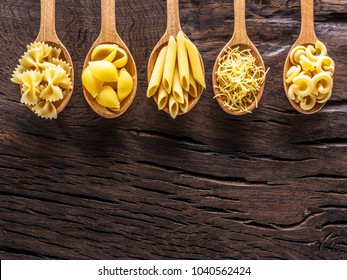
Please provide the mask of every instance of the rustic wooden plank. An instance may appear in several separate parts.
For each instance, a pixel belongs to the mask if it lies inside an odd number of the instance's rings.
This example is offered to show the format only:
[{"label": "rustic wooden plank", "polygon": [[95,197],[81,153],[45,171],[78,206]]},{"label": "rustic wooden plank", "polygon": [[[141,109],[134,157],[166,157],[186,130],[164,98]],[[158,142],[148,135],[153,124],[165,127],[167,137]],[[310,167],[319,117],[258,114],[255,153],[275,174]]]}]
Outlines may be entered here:
[{"label": "rustic wooden plank", "polygon": [[117,120],[102,120],[88,106],[82,94],[80,78],[84,59],[100,28],[100,1],[57,1],[57,33],[74,60],[76,81],[73,97],[57,121],[49,122],[39,119],[19,102],[19,88],[8,80],[26,45],[36,38],[39,27],[39,2],[26,0],[0,2],[0,56],[1,60],[0,89],[0,259],[28,258],[33,259],[109,259],[114,258],[169,259],[173,258],[290,259],[347,259],[347,127],[346,122],[347,106],[344,85],[347,75],[347,44],[345,38],[347,31],[347,4],[337,0],[316,1],[316,34],[328,47],[329,53],[337,63],[333,96],[321,112],[311,116],[298,115],[286,99],[282,83],[282,69],[286,54],[300,32],[300,1],[270,0],[247,1],[247,27],[249,36],[258,48],[270,70],[260,107],[253,114],[242,117],[232,117],[223,113],[213,98],[211,82],[212,69],[216,56],[233,34],[233,1],[180,1],[180,11],[183,30],[199,48],[204,59],[208,86],[196,107],[187,115],[174,121],[156,109],[153,101],[146,98],[146,66],[151,50],[164,32],[166,24],[165,1],[117,1],[117,25],[119,33],[132,52],[138,67],[139,82],[137,96],[129,111]]}]

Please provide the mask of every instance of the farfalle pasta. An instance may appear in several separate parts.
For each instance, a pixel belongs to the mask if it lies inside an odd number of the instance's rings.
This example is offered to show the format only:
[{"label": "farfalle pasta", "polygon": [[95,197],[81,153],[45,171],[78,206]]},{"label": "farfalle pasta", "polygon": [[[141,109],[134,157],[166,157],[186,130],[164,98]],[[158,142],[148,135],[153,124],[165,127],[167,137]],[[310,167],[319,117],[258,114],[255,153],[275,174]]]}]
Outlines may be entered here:
[{"label": "farfalle pasta", "polygon": [[14,71],[12,76],[11,81],[20,85],[21,93],[21,103],[28,105],[34,113],[43,118],[50,119],[57,119],[57,112],[55,102],[58,102],[64,98],[66,91],[72,89],[71,74],[72,69],[70,65],[61,58],[61,49],[54,47],[42,42],[34,42],[27,46],[27,50],[19,60],[19,64]]},{"label": "farfalle pasta", "polygon": [[328,55],[326,46],[321,41],[317,41],[314,46],[309,44],[307,47],[301,45],[294,48],[290,53],[290,61],[292,65],[287,72],[285,82],[289,84],[288,93],[288,97],[300,106],[303,110],[308,111],[312,110],[317,103],[324,103],[328,101],[331,96],[333,85],[333,81],[332,77],[335,70],[335,63]]},{"label": "farfalle pasta", "polygon": [[82,74],[82,83],[84,87],[95,99],[100,105],[116,112],[120,111],[123,102],[129,95],[133,89],[134,83],[133,77],[131,75],[125,68],[128,61],[128,56],[125,50],[124,50],[116,44],[100,44],[94,48],[91,54],[91,59]]},{"label": "farfalle pasta", "polygon": [[189,104],[193,99],[198,98],[198,87],[206,88],[203,65],[200,59],[200,55],[195,45],[185,37],[185,35],[180,30],[175,39],[173,35],[169,37],[168,45],[163,47],[160,51],[155,64],[148,84],[147,95],[148,98],[154,96],[159,110],[167,109],[172,118],[175,119],[179,113],[184,113],[188,112]]}]

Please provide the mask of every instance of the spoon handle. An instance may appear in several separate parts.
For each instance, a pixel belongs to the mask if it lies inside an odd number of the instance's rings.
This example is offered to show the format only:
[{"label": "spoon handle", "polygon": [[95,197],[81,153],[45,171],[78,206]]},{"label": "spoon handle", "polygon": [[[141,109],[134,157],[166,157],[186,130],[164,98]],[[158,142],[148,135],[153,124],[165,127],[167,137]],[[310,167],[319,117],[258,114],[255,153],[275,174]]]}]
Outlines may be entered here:
[{"label": "spoon handle", "polygon": [[300,37],[305,37],[306,40],[310,41],[314,41],[317,39],[314,28],[314,0],[301,0],[301,26]]},{"label": "spoon handle", "polygon": [[179,0],[167,0],[167,26],[166,33],[169,35],[175,35],[181,30],[179,14]]},{"label": "spoon handle", "polygon": [[234,30],[233,37],[234,41],[235,39],[241,42],[247,42],[248,40],[245,18],[246,0],[234,0]]},{"label": "spoon handle", "polygon": [[114,38],[116,34],[116,19],[115,4],[115,0],[101,0],[101,29],[99,37],[106,40],[112,38]]},{"label": "spoon handle", "polygon": [[50,41],[55,42],[57,41],[57,37],[55,29],[55,0],[41,0],[41,11],[40,28],[39,33],[36,40],[39,41],[39,40],[44,41]]}]

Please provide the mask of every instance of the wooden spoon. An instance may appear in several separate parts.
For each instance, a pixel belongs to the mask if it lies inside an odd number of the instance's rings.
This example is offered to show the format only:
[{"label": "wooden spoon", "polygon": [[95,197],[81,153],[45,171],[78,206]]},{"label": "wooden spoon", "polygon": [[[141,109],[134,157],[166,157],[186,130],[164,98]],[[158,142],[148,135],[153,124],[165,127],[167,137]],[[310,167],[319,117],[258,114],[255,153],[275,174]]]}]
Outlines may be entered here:
[{"label": "wooden spoon", "polygon": [[100,33],[98,37],[93,44],[89,51],[87,55],[84,63],[83,70],[87,67],[89,62],[91,59],[91,54],[95,47],[101,44],[116,44],[120,47],[127,53],[128,57],[128,61],[125,67],[132,77],[134,83],[132,92],[121,102],[121,106],[119,112],[112,111],[105,107],[99,104],[93,96],[83,87],[84,96],[86,100],[90,106],[96,113],[105,118],[114,118],[118,117],[124,113],[130,106],[135,98],[137,87],[137,71],[135,62],[129,50],[118,34],[116,30],[116,21],[115,4],[115,0],[101,0],[101,28]]},{"label": "wooden spoon", "polygon": [[[225,46],[219,54],[215,62],[213,70],[212,79],[214,93],[216,97],[218,103],[223,110],[227,113],[233,115],[243,115],[248,112],[237,110],[232,110],[225,106],[224,102],[220,96],[218,96],[219,92],[217,86],[217,74],[216,74],[219,64],[219,60],[223,57],[225,53],[228,48],[235,48],[239,47],[240,52],[241,51],[246,49],[250,49],[252,54],[256,59],[257,66],[265,68],[264,63],[260,54],[249,38],[247,34],[245,19],[245,0],[234,0],[234,30],[233,35],[231,39]],[[253,110],[259,102],[262,96],[264,88],[265,81],[260,87],[259,91],[254,102],[247,107],[247,111]]]},{"label": "wooden spoon", "polygon": [[72,60],[69,53],[65,47],[61,42],[58,37],[56,33],[55,26],[55,0],[41,0],[41,13],[40,28],[39,33],[34,42],[44,42],[53,47],[61,48],[62,54],[60,58],[67,62],[71,67],[71,73],[70,77],[72,84],[72,88],[65,93],[63,99],[59,101],[54,103],[56,107],[58,113],[64,109],[68,103],[71,97],[73,91],[74,81],[74,72]]},{"label": "wooden spoon", "polygon": [[[169,44],[168,43],[170,36],[174,36],[175,38],[179,31],[183,33],[186,38],[188,38],[181,29],[179,13],[179,0],[167,0],[167,25],[166,30],[164,34],[158,42],[154,48],[150,56],[148,64],[147,73],[148,82],[149,82],[156,62],[161,49]],[[204,88],[197,83],[197,97],[193,98],[190,98],[187,113],[196,105],[200,98],[201,94]],[[155,94],[153,97],[156,103],[158,103],[158,94]],[[201,55],[199,54],[202,67],[204,67],[203,61]],[[165,106],[164,111],[169,114],[168,106]],[[178,115],[185,114],[181,110]]]},{"label": "wooden spoon", "polygon": [[302,109],[299,104],[292,100],[288,97],[288,90],[290,85],[285,82],[286,78],[286,74],[289,69],[292,65],[290,61],[290,51],[297,46],[301,45],[305,46],[310,45],[314,45],[318,39],[315,33],[314,26],[314,0],[301,0],[301,29],[300,34],[298,38],[291,48],[288,54],[284,65],[283,78],[284,88],[288,99],[292,106],[299,112],[305,114],[312,114],[317,112],[323,107],[325,103],[317,103],[311,110],[307,111]]}]

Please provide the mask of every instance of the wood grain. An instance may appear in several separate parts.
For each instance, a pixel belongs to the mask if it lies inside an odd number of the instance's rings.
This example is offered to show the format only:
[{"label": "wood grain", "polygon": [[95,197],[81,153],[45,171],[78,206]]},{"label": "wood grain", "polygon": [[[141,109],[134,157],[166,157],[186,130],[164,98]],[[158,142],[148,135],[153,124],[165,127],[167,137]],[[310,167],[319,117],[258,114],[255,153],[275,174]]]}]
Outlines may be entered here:
[{"label": "wood grain", "polygon": [[316,115],[299,115],[287,101],[282,82],[283,64],[287,54],[300,32],[300,3],[296,0],[247,0],[247,34],[259,51],[270,70],[260,106],[252,114],[240,117],[230,116],[224,113],[213,98],[211,79],[215,57],[233,34],[233,1],[180,1],[181,26],[186,35],[197,45],[204,59],[208,86],[194,110],[174,121],[166,114],[157,110],[154,101],[146,98],[146,71],[149,54],[166,29],[166,2],[157,0],[149,1],[117,0],[117,31],[133,55],[138,68],[138,90],[134,102],[127,112],[117,119],[107,120],[95,114],[84,99],[80,79],[84,59],[100,31],[100,2],[90,0],[56,1],[56,26],[57,34],[72,56],[75,68],[75,87],[71,100],[57,120],[49,122],[38,118],[25,106],[20,104],[18,87],[10,82],[11,74],[27,44],[34,40],[40,27],[40,4],[32,0],[0,1],[0,234],[0,259],[7,259],[322,259],[347,259],[347,101],[345,87],[347,75],[347,3],[335,0],[315,1],[315,29],[318,38],[327,45],[329,53],[337,63],[332,99]]}]

